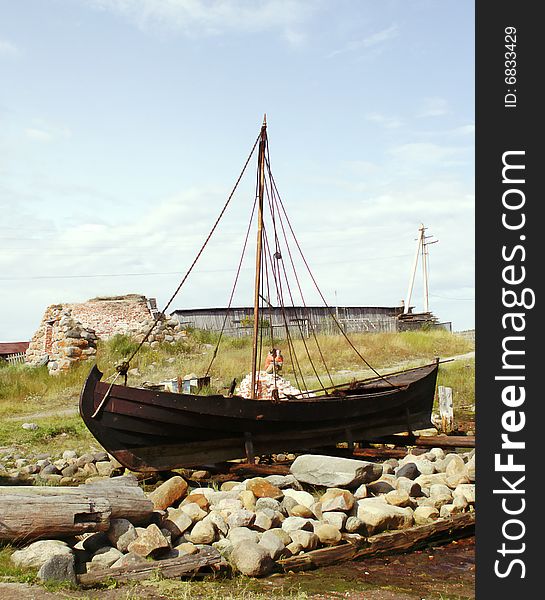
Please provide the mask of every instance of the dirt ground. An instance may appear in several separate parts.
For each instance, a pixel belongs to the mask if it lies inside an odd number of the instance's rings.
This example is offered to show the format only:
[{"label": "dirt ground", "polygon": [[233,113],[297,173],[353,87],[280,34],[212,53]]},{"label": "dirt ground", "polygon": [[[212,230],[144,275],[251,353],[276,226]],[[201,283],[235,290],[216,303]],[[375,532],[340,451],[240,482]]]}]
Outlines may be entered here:
[{"label": "dirt ground", "polygon": [[146,582],[109,589],[70,590],[66,589],[56,589],[50,592],[42,587],[18,583],[0,583],[0,599],[5,600],[56,600],[60,598],[84,600],[132,600],[214,598],[219,600],[223,598],[249,600],[256,598],[283,598],[317,600],[337,599],[356,600],[466,600],[475,598],[474,586],[475,578],[474,536],[441,546],[405,554],[370,559],[298,573],[278,574],[262,580],[246,579],[242,584],[240,578],[212,581],[208,580],[187,582],[170,580]]}]

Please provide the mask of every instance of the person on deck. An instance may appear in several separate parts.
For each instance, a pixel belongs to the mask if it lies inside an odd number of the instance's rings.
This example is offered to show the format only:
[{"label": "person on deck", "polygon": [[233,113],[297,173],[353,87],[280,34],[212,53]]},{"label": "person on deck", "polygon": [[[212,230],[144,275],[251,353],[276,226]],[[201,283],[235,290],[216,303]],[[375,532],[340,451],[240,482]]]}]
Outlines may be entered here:
[{"label": "person on deck", "polygon": [[284,360],[280,349],[276,350],[276,354],[274,360],[274,364],[277,372],[281,371],[283,364],[283,360]]},{"label": "person on deck", "polygon": [[264,367],[265,372],[269,374],[273,372],[276,354],[277,350],[273,348],[269,352],[265,360]]}]

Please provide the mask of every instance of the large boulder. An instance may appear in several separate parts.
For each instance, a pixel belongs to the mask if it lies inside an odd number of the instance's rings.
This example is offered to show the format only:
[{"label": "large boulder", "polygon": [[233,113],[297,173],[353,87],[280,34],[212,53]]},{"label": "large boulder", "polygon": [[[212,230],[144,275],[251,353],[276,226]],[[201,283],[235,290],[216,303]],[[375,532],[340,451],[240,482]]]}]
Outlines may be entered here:
[{"label": "large boulder", "polygon": [[40,568],[37,575],[40,580],[45,581],[69,582],[72,584],[76,584],[75,566],[75,560],[73,555],[57,554],[48,559]]},{"label": "large boulder", "polygon": [[16,566],[25,567],[41,568],[52,557],[61,555],[66,556],[73,556],[72,550],[65,542],[57,540],[43,540],[35,542],[20,550],[15,551],[11,556],[11,560]]},{"label": "large boulder", "polygon": [[400,529],[409,527],[414,523],[413,512],[410,508],[402,508],[388,504],[377,499],[364,499],[357,502],[357,516],[362,522],[367,535],[372,535],[388,529]]},{"label": "large boulder", "polygon": [[328,487],[356,487],[364,483],[369,483],[378,479],[382,474],[382,465],[353,459],[306,454],[298,456],[289,469],[299,482]]},{"label": "large boulder", "polygon": [[252,577],[260,577],[265,576],[271,573],[274,566],[274,562],[271,556],[271,550],[268,548],[255,542],[245,540],[238,543],[233,549],[229,558],[234,567],[244,575]]}]

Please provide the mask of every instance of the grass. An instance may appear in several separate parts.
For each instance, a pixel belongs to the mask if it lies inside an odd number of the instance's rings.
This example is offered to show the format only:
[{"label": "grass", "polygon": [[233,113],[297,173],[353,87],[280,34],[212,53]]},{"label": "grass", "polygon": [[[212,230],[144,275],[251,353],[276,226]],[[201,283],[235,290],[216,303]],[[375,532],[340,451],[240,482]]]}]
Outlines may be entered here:
[{"label": "grass", "polygon": [[[475,418],[475,358],[464,360],[443,364],[439,370],[437,384],[453,388],[453,399],[455,419],[466,419],[471,420]],[[434,407],[438,412],[438,406]]]},{"label": "grass", "polygon": [[29,568],[18,567],[13,564],[10,559],[15,548],[8,544],[3,547],[0,547],[0,581],[8,582],[31,583],[35,581],[37,570]]}]

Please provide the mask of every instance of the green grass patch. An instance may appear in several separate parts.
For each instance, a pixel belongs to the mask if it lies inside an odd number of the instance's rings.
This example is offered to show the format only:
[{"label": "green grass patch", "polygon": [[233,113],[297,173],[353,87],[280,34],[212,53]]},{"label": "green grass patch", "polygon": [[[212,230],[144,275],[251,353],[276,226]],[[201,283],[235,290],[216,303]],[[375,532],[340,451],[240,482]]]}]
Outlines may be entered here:
[{"label": "green grass patch", "polygon": [[[475,359],[471,358],[441,365],[439,371],[437,384],[442,386],[451,387],[453,391],[453,402],[455,419],[459,418],[473,420],[475,417]],[[434,408],[438,412],[438,405]]]},{"label": "green grass patch", "polygon": [[35,582],[37,570],[35,569],[19,567],[15,566],[11,561],[11,556],[16,548],[9,545],[0,546],[0,581],[7,582],[30,583]]}]

